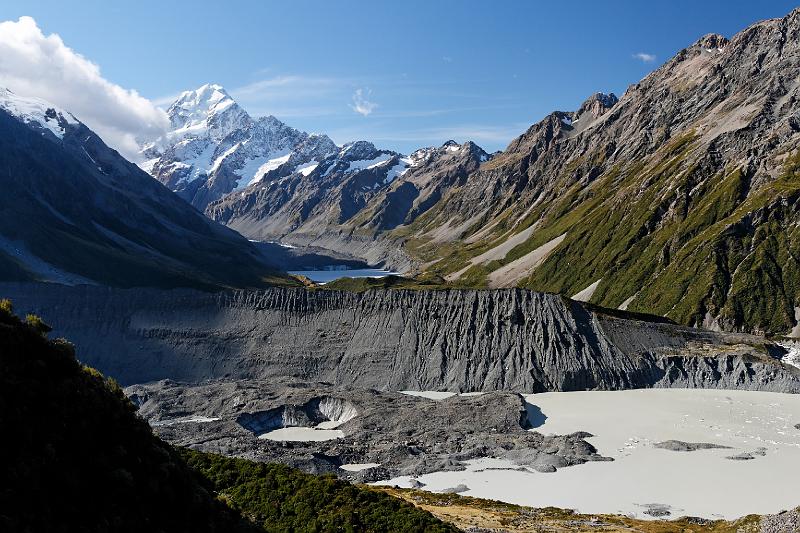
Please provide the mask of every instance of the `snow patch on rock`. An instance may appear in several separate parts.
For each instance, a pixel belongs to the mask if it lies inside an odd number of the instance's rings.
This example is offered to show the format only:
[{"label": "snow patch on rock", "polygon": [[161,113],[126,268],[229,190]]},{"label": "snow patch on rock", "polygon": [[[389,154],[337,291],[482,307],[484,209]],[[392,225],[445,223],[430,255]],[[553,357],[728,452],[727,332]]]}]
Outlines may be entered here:
[{"label": "snow patch on rock", "polygon": [[8,89],[0,88],[0,108],[12,115],[27,125],[33,125],[43,129],[49,131],[58,138],[62,139],[68,125],[78,125],[79,121],[70,113],[57,107],[41,98],[19,96]]},{"label": "snow patch on rock", "polygon": [[781,361],[786,364],[799,368],[800,368],[800,342],[782,342],[777,344],[787,350],[787,353],[782,357]]}]

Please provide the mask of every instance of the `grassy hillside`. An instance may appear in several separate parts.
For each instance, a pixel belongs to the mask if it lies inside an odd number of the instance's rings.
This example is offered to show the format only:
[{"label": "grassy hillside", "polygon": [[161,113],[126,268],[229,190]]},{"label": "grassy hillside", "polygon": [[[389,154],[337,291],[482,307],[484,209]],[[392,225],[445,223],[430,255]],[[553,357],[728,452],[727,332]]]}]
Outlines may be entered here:
[{"label": "grassy hillside", "polygon": [[408,289],[417,290],[446,288],[443,278],[424,276],[416,278],[410,278],[394,275],[390,275],[379,278],[371,278],[367,277],[357,278],[351,278],[347,277],[338,279],[325,284],[322,288],[326,290],[337,290],[357,292],[361,292],[373,289]]},{"label": "grassy hillside", "polygon": [[666,316],[680,323],[785,335],[796,325],[795,313],[800,304],[800,141],[798,87],[785,81],[798,78],[798,40],[784,37],[800,33],[800,8],[782,18],[759,21],[728,39],[714,34],[705,35],[626,90],[618,101],[608,95],[588,99],[577,112],[553,112],[509,144],[508,148],[485,163],[412,223],[391,232],[424,273],[442,276],[456,287],[525,287],[572,296],[592,286],[591,302],[611,309],[622,305],[632,310]]},{"label": "grassy hillside", "polygon": [[268,465],[177,450],[155,437],[114,381],[77,362],[72,345],[63,340],[47,340],[48,326],[32,315],[24,321],[14,316],[9,301],[0,299],[0,427],[3,431],[0,495],[0,532],[165,532],[346,531],[419,531],[442,532],[455,530],[428,513],[398,499],[328,477],[316,477],[279,465]]},{"label": "grassy hillside", "polygon": [[[760,533],[764,531],[793,531],[792,525],[800,514],[800,509],[769,517],[749,515],[733,521],[690,518],[680,518],[672,520],[642,520],[620,515],[600,514],[582,514],[569,510],[554,508],[532,508],[495,501],[451,494],[439,494],[409,489],[381,487],[386,493],[404,499],[465,530],[482,531],[501,531],[509,533],[569,532],[638,533]],[[763,521],[771,523],[762,530]]]}]

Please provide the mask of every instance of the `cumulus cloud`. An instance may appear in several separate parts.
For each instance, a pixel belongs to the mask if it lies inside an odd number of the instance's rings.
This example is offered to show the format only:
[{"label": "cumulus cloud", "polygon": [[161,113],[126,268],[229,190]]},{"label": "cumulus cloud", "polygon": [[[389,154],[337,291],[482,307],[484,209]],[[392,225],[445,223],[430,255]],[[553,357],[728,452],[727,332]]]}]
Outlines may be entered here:
[{"label": "cumulus cloud", "polygon": [[638,52],[640,53],[633,54],[633,57],[645,63],[649,63],[653,62],[657,59],[656,55],[642,52]]},{"label": "cumulus cloud", "polygon": [[367,98],[372,92],[368,89],[365,90],[360,88],[355,91],[352,97],[353,101],[351,107],[355,112],[360,114],[363,116],[368,116],[377,108],[377,104],[370,102]]},{"label": "cumulus cloud", "polygon": [[44,35],[32,17],[22,17],[17,21],[0,22],[0,86],[5,87],[20,95],[43,98],[70,112],[101,136],[105,142],[131,160],[137,160],[138,147],[137,138],[155,138],[164,132],[168,126],[168,120],[165,113],[135,91],[125,89],[103,78],[98,66],[68,47],[57,34]]}]

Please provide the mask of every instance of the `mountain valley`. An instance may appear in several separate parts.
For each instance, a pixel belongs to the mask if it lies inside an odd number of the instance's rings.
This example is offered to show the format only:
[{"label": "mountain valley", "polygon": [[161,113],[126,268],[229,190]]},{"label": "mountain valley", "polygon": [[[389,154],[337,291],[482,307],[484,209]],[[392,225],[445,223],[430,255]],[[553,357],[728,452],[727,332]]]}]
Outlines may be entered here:
[{"label": "mountain valley", "polygon": [[[251,238],[336,250],[363,261],[458,287],[524,287],[572,296],[582,294],[593,303],[667,316],[683,324],[757,333],[787,334],[795,325],[798,250],[794,250],[797,204],[798,87],[792,82],[799,67],[796,35],[800,32],[800,15],[795,11],[783,18],[759,22],[731,38],[707,34],[618,97],[613,94],[594,94],[575,112],[554,112],[513,141],[506,150],[491,156],[471,142],[417,150],[408,157],[360,141],[341,148],[320,139],[309,152],[302,146],[261,166],[255,177],[237,181],[229,174],[263,161],[236,156],[255,123],[216,85],[185,93],[169,110],[175,127],[188,121],[182,114],[188,98],[213,89],[217,100],[192,100],[191,125],[206,122],[201,136],[184,138],[154,163],[152,174],[215,219]],[[278,123],[272,130],[270,157],[313,138]],[[175,147],[221,138],[206,163],[194,165],[195,155],[211,148],[183,152]],[[211,197],[188,191],[182,172],[191,166],[197,188],[219,191]]]},{"label": "mountain valley", "polygon": [[[440,127],[434,143],[420,126],[409,150],[368,129],[344,130],[333,117],[327,134],[247,112],[254,99],[240,86],[211,83],[159,100],[161,125],[136,127],[133,155],[94,131],[108,131],[75,99],[87,122],[58,101],[7,89],[0,70],[0,418],[8,432],[5,473],[10,482],[0,493],[0,530],[19,531],[596,531],[766,533],[800,530],[794,470],[800,443],[800,12],[800,7],[781,17],[759,21],[730,36],[707,33],[621,92],[594,92],[572,111],[553,110],[497,152]],[[272,91],[294,91],[297,99],[346,86],[353,99],[339,106],[365,121],[409,120],[352,80],[297,75],[269,79]],[[153,103],[114,85],[122,102]],[[633,57],[650,64],[657,56],[640,53]]]}]

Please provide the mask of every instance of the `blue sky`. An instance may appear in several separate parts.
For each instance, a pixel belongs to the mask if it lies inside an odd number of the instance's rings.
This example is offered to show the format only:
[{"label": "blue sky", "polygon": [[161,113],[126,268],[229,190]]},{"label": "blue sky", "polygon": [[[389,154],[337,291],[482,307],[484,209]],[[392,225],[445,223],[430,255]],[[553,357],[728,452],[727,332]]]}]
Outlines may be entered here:
[{"label": "blue sky", "polygon": [[502,149],[515,136],[553,110],[573,110],[589,95],[598,91],[619,93],[705,33],[715,32],[729,36],[760,19],[783,16],[796,6],[792,2],[704,1],[507,2],[493,1],[320,1],[138,2],[4,0],[0,6],[0,21],[32,16],[44,35],[58,34],[66,45],[100,67],[101,77],[161,104],[179,92],[209,82],[222,83],[251,114],[271,114],[303,130],[328,133],[339,143],[360,138],[374,141],[377,145],[407,152],[422,145],[472,139],[489,150]]}]

